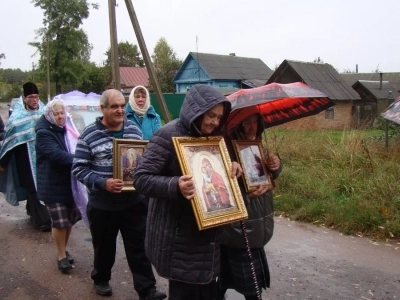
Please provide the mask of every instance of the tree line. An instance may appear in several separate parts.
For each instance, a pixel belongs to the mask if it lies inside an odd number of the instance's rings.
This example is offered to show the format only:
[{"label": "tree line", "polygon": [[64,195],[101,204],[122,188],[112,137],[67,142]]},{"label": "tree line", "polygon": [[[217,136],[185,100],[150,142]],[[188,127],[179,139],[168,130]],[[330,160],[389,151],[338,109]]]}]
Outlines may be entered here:
[{"label": "tree line", "polygon": [[[38,57],[38,64],[32,66],[32,70],[24,71],[17,69],[0,69],[0,91],[2,98],[11,98],[20,94],[22,83],[28,80],[35,81],[44,95],[47,90],[47,63],[50,68],[50,89],[52,95],[63,93],[76,89],[86,93],[93,92],[100,93],[104,91],[105,87],[111,76],[111,48],[105,52],[106,60],[99,65],[89,60],[93,48],[86,33],[81,27],[83,21],[89,17],[90,11],[99,7],[98,3],[91,3],[85,0],[70,1],[52,0],[32,0],[33,5],[42,9],[44,17],[41,28],[35,30],[37,40],[27,43],[35,49],[34,55]],[[165,38],[161,37],[154,48],[151,56],[159,83],[163,92],[175,92],[175,86],[172,81],[182,62],[177,56],[173,49],[167,42]],[[139,50],[138,46],[128,41],[123,41],[118,44],[119,67],[144,67],[145,63]],[[6,59],[6,53],[0,53],[0,66],[2,59]]]}]

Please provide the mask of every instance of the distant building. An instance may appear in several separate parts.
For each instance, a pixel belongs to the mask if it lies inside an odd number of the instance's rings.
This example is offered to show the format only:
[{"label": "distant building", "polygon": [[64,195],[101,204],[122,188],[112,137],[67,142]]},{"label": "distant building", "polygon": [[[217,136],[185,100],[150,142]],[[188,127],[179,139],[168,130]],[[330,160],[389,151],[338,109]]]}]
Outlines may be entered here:
[{"label": "distant building", "polygon": [[271,69],[259,58],[238,57],[233,52],[229,55],[222,55],[190,52],[184,61],[173,81],[176,84],[176,93],[184,93],[194,85],[200,83],[209,85],[219,90],[226,95],[230,94],[240,89],[256,87],[263,85],[273,73]]},{"label": "distant building", "polygon": [[[356,82],[360,80],[365,81],[381,81],[380,73],[340,73],[341,77],[350,85],[353,86]],[[393,72],[391,73],[382,73],[382,81],[387,81],[398,92],[400,92],[400,72]]]},{"label": "distant building", "polygon": [[396,99],[400,96],[400,95],[396,88],[388,81],[377,81],[359,80],[352,85],[352,86],[355,91],[361,96],[362,100],[362,105],[358,106],[359,112],[360,120],[357,120],[360,125],[367,126],[371,126],[375,118],[385,111],[388,106]]},{"label": "distant building", "polygon": [[283,125],[284,127],[289,128],[318,129],[346,129],[355,127],[355,121],[360,117],[353,115],[355,105],[356,107],[361,99],[360,95],[347,83],[343,79],[333,66],[325,63],[303,62],[298,61],[284,60],[268,80],[267,84],[274,82],[283,83],[304,82],[309,86],[322,92],[328,96],[336,105],[318,114],[290,122]]},{"label": "distant building", "polygon": [[[149,75],[146,67],[120,67],[120,77],[121,91],[125,94],[129,94],[135,86],[140,85],[147,87],[149,86]],[[106,86],[106,89],[110,89],[114,87],[112,80],[112,76],[111,76]]]}]

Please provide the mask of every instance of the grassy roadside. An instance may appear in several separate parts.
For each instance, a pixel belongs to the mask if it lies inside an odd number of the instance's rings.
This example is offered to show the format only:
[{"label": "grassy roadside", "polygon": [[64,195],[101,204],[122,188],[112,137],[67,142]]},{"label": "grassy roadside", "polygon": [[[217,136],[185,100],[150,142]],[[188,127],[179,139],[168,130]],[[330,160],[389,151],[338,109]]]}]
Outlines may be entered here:
[{"label": "grassy roadside", "polygon": [[400,241],[400,136],[391,137],[388,152],[385,147],[384,134],[382,130],[321,131],[290,131],[270,129],[266,131],[269,151],[279,154],[283,163],[283,171],[276,182],[277,186],[275,190],[275,209],[278,214],[282,214],[296,220],[300,220],[334,228],[346,234],[360,235],[382,240]]}]

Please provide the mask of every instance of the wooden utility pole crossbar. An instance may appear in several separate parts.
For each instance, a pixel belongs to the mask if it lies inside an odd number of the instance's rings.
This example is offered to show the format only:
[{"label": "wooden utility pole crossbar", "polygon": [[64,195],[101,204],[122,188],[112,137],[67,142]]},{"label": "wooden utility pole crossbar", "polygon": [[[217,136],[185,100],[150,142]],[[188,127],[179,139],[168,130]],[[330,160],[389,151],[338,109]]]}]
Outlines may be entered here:
[{"label": "wooden utility pole crossbar", "polygon": [[167,107],[159,84],[156,75],[155,70],[149,55],[140,27],[138,20],[135,13],[133,5],[131,0],[125,0],[126,5],[139,45],[148,72],[155,91],[156,96],[161,110],[162,117],[166,123],[170,122],[171,118]]}]

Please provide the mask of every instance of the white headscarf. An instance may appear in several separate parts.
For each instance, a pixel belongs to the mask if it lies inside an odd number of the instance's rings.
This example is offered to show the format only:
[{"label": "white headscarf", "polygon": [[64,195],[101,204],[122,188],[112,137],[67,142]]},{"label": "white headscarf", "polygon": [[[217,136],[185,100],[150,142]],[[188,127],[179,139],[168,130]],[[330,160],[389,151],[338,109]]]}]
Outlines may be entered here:
[{"label": "white headscarf", "polygon": [[[150,96],[148,91],[144,86],[140,86],[140,85],[132,89],[132,90],[129,97],[129,104],[131,108],[138,116],[142,116],[146,113],[150,106]],[[137,104],[136,103],[134,95],[137,89],[142,89],[145,91],[146,95],[146,100],[145,104],[143,108],[139,108]]]},{"label": "white headscarf", "polygon": [[48,121],[52,124],[58,126],[62,128],[65,126],[65,123],[61,125],[57,124],[56,119],[55,121],[53,109],[56,106],[62,106],[64,111],[65,117],[65,121],[67,117],[67,113],[65,105],[63,100],[59,99],[54,99],[52,100],[46,104],[45,109],[44,115],[47,121]]}]

